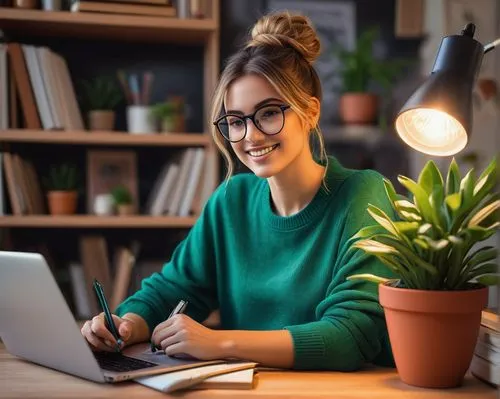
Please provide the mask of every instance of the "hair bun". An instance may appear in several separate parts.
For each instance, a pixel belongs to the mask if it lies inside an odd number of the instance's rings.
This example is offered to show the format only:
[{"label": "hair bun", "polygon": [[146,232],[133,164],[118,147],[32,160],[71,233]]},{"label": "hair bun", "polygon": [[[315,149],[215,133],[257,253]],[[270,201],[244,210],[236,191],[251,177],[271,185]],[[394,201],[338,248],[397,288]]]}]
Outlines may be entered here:
[{"label": "hair bun", "polygon": [[304,57],[311,64],[316,60],[320,53],[320,42],[310,20],[306,16],[300,15],[291,15],[288,11],[268,14],[260,18],[254,26],[251,32],[251,39],[246,47],[255,47],[261,45],[286,47],[290,46]]}]

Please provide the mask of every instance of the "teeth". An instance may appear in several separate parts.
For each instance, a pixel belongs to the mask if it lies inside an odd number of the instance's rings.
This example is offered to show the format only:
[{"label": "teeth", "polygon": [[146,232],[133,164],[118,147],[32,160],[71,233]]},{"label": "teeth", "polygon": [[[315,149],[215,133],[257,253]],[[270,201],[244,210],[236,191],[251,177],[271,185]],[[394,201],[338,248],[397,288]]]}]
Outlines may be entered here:
[{"label": "teeth", "polygon": [[261,150],[255,151],[249,151],[249,153],[250,155],[255,157],[264,155],[272,151],[276,146],[272,146]]}]

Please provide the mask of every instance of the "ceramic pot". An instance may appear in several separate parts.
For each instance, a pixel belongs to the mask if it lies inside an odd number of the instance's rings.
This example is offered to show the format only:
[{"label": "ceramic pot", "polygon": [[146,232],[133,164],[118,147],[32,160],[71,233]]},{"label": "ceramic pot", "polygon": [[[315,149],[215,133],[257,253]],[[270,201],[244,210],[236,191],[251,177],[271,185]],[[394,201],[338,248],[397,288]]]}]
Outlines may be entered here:
[{"label": "ceramic pot", "polygon": [[123,216],[131,215],[135,213],[135,208],[133,204],[119,204],[118,206],[117,204],[117,209],[118,215]]},{"label": "ceramic pot", "polygon": [[465,374],[471,362],[478,337],[482,310],[486,307],[488,299],[488,287],[478,286],[464,291],[439,291],[417,290],[391,287],[387,284],[379,284],[379,300],[384,309],[390,341],[398,373],[402,381],[410,385],[427,388],[451,388],[461,385]]},{"label": "ceramic pot", "polygon": [[111,131],[114,129],[115,117],[115,112],[108,110],[94,110],[89,112],[89,129],[94,130]]},{"label": "ceramic pot", "polygon": [[77,191],[49,191],[47,194],[49,210],[51,215],[68,215],[75,214],[77,206]]},{"label": "ceramic pot", "polygon": [[375,94],[367,93],[345,93],[340,98],[339,107],[340,117],[345,124],[373,124],[376,120],[378,109],[378,98]]}]

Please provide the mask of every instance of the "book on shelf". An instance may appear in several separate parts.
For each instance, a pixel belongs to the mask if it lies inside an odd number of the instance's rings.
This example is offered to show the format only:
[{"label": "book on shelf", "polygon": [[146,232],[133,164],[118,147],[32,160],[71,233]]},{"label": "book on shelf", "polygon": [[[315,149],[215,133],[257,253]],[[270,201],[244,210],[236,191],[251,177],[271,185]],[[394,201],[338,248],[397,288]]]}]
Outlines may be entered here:
[{"label": "book on shelf", "polygon": [[210,157],[206,157],[206,148],[198,148],[191,147],[182,150],[175,156],[165,163],[162,168],[155,181],[147,199],[144,212],[151,215],[156,216],[164,215],[186,217],[199,214],[204,204],[212,191],[209,186],[211,179],[205,175],[212,172]]},{"label": "book on shelf", "polygon": [[70,7],[71,12],[89,12],[108,13],[119,14],[140,15],[144,15],[162,17],[176,17],[176,10],[173,6],[165,4],[139,4],[131,1],[126,3],[118,2],[103,1],[75,0]]},{"label": "book on shelf", "polygon": [[[26,159],[15,153],[3,152],[1,155],[1,166],[0,170],[5,178],[5,185],[0,186],[0,196],[3,200],[8,196],[10,203],[13,215],[46,214],[46,204],[38,175],[36,169],[31,161]],[[3,203],[2,214],[6,211]],[[4,187],[7,191],[6,196],[4,193]]]},{"label": "book on shelf", "polygon": [[95,296],[92,284],[95,277],[102,284],[111,310],[114,311],[119,304],[128,296],[132,282],[133,270],[136,265],[138,256],[141,246],[138,241],[134,241],[129,245],[120,245],[115,248],[113,259],[109,256],[107,240],[101,235],[86,235],[81,236],[79,244],[80,261],[69,263],[69,272],[76,316],[80,319],[87,319],[100,312]]},{"label": "book on shelf", "polygon": [[[60,130],[83,130],[84,124],[77,100],[74,87],[66,61],[62,56],[45,46],[39,46],[10,42],[6,45],[10,67],[7,71],[7,80],[12,80],[13,84],[12,98],[6,103],[1,103],[0,112],[12,114],[9,109],[15,109],[18,97],[24,120],[24,127],[31,129]],[[5,98],[8,87],[4,85],[1,89],[0,97]],[[12,120],[8,127],[19,127]],[[0,55],[0,76],[2,76],[2,60]],[[2,110],[5,106],[9,107],[7,111]]]},{"label": "book on shelf", "polygon": [[500,320],[498,310],[489,308],[483,311],[482,314],[481,323],[478,338],[470,367],[471,373],[479,379],[495,386],[500,387]]}]

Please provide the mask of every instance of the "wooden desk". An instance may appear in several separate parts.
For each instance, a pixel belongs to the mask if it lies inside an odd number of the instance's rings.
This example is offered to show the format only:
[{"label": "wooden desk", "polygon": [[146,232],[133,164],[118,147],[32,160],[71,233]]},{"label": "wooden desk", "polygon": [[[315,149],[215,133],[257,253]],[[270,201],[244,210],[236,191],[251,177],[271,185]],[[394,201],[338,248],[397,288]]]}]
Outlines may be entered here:
[{"label": "wooden desk", "polygon": [[430,398],[434,399],[447,398],[459,398],[490,399],[497,398],[496,390],[471,376],[467,377],[463,386],[459,388],[443,390],[430,390],[408,386],[400,381],[394,369],[375,369],[350,373],[324,372],[301,372],[259,371],[255,378],[255,387],[251,390],[195,390],[169,395],[150,389],[133,382],[125,382],[113,385],[94,383],[21,360],[7,353],[0,342],[0,398],[132,398],[136,399],[173,397],[180,398],[284,398],[332,398],[336,399],[353,398],[369,399],[374,398],[387,399]]}]

